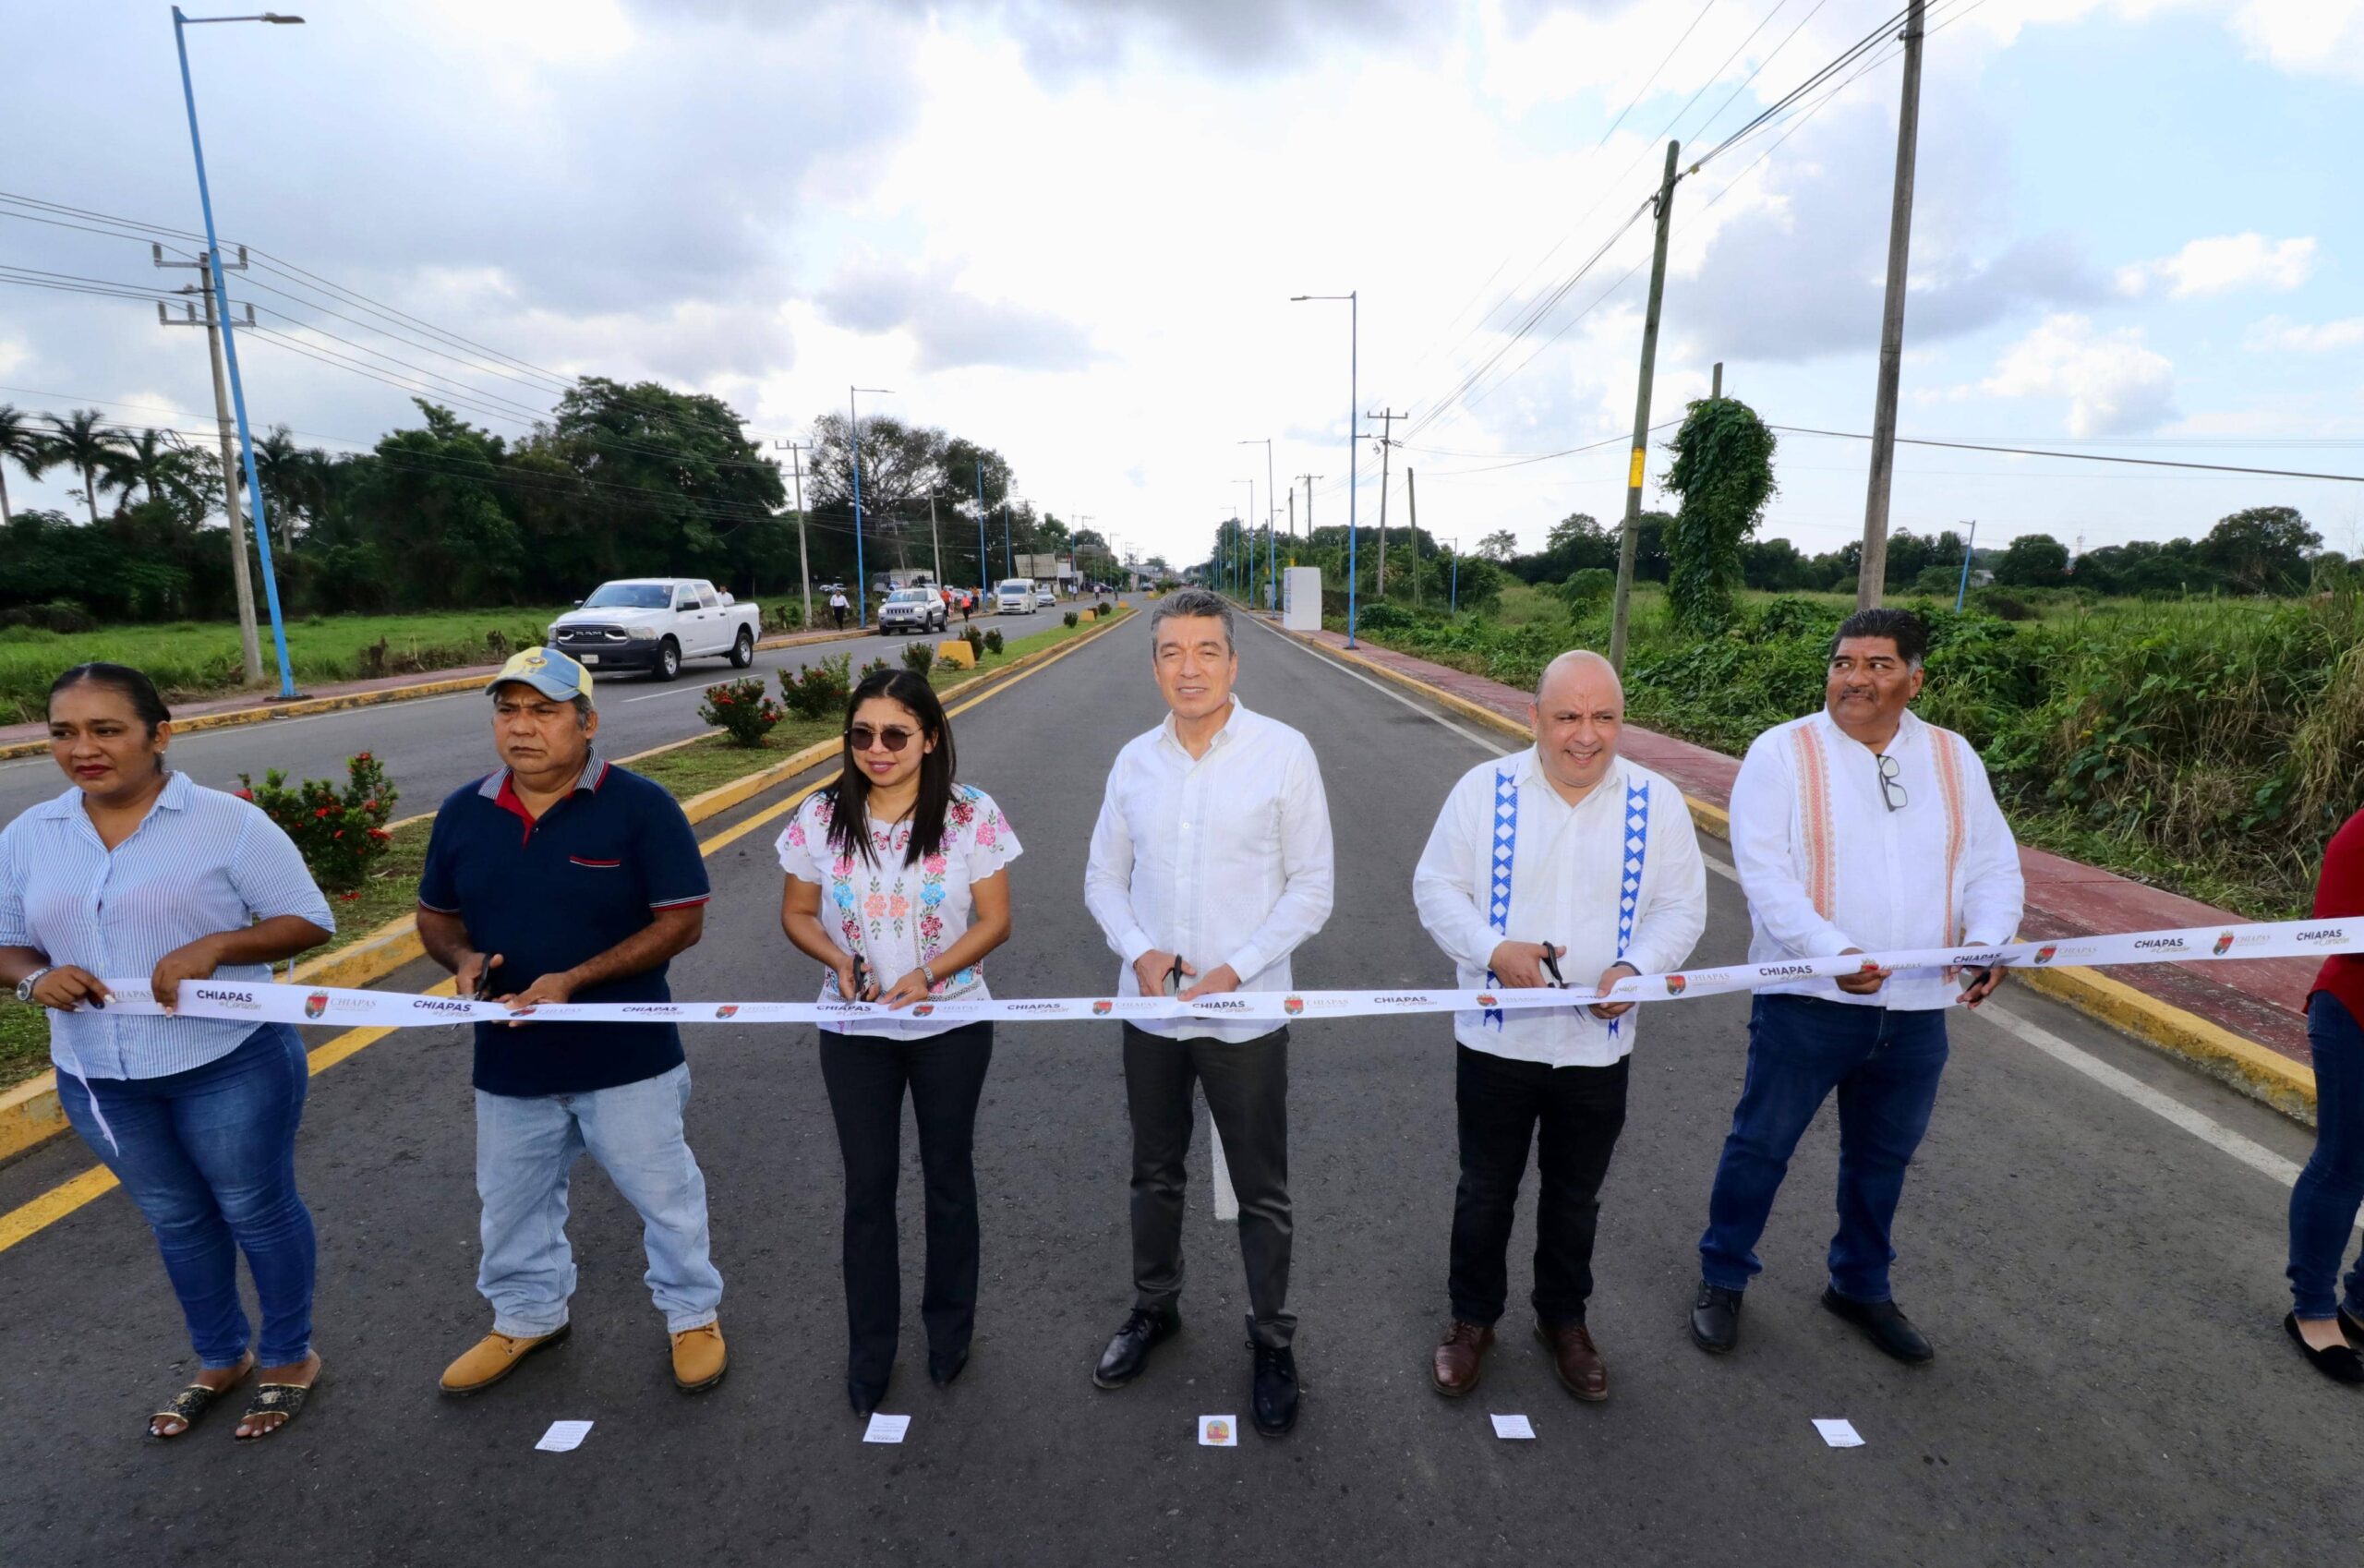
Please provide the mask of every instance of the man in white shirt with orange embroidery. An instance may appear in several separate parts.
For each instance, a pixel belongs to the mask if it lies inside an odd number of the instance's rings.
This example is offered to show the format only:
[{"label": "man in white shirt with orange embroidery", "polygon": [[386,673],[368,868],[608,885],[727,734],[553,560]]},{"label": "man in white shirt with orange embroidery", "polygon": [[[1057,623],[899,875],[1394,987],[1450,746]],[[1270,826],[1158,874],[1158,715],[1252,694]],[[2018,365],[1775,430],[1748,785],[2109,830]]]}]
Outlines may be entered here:
[{"label": "man in white shirt with orange embroidery", "polygon": [[1470,769],[1445,801],[1413,877],[1414,900],[1425,929],[1453,961],[1460,988],[1543,986],[1547,961],[1586,1001],[1562,1008],[1470,1011],[1453,1017],[1459,1173],[1450,1250],[1451,1320],[1431,1360],[1432,1384],[1454,1398],[1473,1389],[1508,1298],[1507,1251],[1530,1147],[1536,1148],[1539,1187],[1533,1290],[1536,1334],[1550,1346],[1559,1381],[1579,1400],[1607,1398],[1607,1369],[1586,1323],[1599,1196],[1625,1116],[1629,1066],[1637,1023],[1631,1002],[1598,1001],[1619,978],[1679,970],[1705,929],[1705,871],[1686,802],[1677,785],[1618,754],[1625,702],[1616,669],[1597,653],[1562,653],[1545,669],[1530,708],[1533,747]]},{"label": "man in white shirt with orange embroidery", "polygon": [[[2016,844],[1972,747],[1960,735],[1924,723],[1908,710],[1922,687],[1928,631],[1910,611],[1870,608],[1848,617],[1833,640],[1823,711],[1765,731],[1751,745],[1731,794],[1731,846],[1752,919],[1751,961],[1760,966],[1853,953],[1999,945],[2013,937],[2025,894]],[[1935,1352],[1895,1304],[1889,1288],[1890,1236],[1907,1168],[1927,1128],[1948,1052],[1945,1010],[1956,1002],[1978,1006],[2003,978],[1999,966],[1964,974],[1878,969],[1870,961],[1847,978],[1760,985],[1753,1006],[1746,1077],[1715,1178],[1690,1333],[1703,1350],[1727,1352],[1737,1343],[1742,1294],[1760,1266],[1754,1253],[1795,1146],[1826,1098],[1838,1093],[1840,1151],[1835,1233],[1822,1304],[1898,1360],[1920,1365]]]},{"label": "man in white shirt with orange embroidery", "polygon": [[[1291,990],[1290,953],[1320,930],[1332,910],[1334,874],[1332,830],[1318,764],[1302,733],[1246,708],[1232,693],[1238,667],[1230,610],[1222,597],[1201,589],[1183,589],[1162,600],[1149,623],[1154,672],[1169,717],[1118,752],[1091,841],[1085,892],[1088,908],[1121,959],[1119,995],[1158,995],[1176,974],[1182,998]],[[1202,1086],[1239,1202],[1238,1234],[1248,1283],[1252,1414],[1257,1429],[1271,1437],[1289,1431],[1298,1412],[1292,1315],[1287,1309],[1293,1216],[1287,1187],[1287,1028],[1252,1019],[1195,1017],[1123,1024],[1123,1058],[1133,1147],[1130,1209],[1136,1304],[1096,1365],[1094,1384],[1114,1390],[1139,1377],[1152,1348],[1179,1329],[1185,1163],[1193,1126],[1192,1083]]]}]

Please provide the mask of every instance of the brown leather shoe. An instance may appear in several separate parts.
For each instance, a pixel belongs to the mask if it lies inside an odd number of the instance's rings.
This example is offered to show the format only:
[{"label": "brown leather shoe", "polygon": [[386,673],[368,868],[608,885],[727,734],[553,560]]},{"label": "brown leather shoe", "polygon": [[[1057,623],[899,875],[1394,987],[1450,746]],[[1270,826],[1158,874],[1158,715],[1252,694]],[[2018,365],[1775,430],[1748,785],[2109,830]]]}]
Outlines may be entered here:
[{"label": "brown leather shoe", "polygon": [[1493,1346],[1495,1336],[1492,1327],[1456,1320],[1451,1321],[1432,1358],[1432,1381],[1439,1393],[1454,1399],[1466,1394],[1478,1384],[1483,1356]]},{"label": "brown leather shoe", "polygon": [[537,1351],[563,1342],[571,1331],[571,1324],[563,1324],[550,1334],[535,1337],[513,1337],[495,1333],[489,1333],[449,1365],[439,1383],[442,1393],[463,1395],[476,1393],[512,1374],[525,1357]]},{"label": "brown leather shoe", "polygon": [[1560,1381],[1576,1398],[1589,1402],[1604,1401],[1610,1393],[1605,1364],[1585,1324],[1549,1325],[1538,1319],[1536,1324],[1537,1336],[1551,1347],[1555,1370]]}]

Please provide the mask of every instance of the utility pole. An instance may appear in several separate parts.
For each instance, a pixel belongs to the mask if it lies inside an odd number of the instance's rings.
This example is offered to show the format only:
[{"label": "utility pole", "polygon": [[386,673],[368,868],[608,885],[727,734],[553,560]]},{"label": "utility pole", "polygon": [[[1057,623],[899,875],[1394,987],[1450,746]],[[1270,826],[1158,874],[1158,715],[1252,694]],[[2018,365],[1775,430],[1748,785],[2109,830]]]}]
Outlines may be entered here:
[{"label": "utility pole", "polygon": [[1858,609],[1878,606],[1883,596],[1911,228],[1916,160],[1918,115],[1926,0],[1910,0],[1904,33],[1903,79],[1867,496],[1857,595]]},{"label": "utility pole", "polygon": [[1723,362],[1715,362],[1712,368],[1711,399],[1720,400],[1722,396]]},{"label": "utility pole", "polygon": [[940,587],[943,582],[940,534],[938,529],[936,498],[932,489],[929,499],[930,502],[931,534],[934,566],[933,577],[935,584]]},{"label": "utility pole", "polygon": [[1419,537],[1417,520],[1417,502],[1414,469],[1407,465],[1407,507],[1411,533],[1413,600],[1416,607],[1420,603],[1421,579],[1419,568],[1418,544]]},{"label": "utility pole", "polygon": [[1294,484],[1288,497],[1289,532],[1292,541],[1292,564],[1295,565],[1295,524],[1296,520],[1295,497]]},{"label": "utility pole", "polygon": [[980,570],[979,595],[981,605],[991,594],[988,547],[986,530],[987,513],[983,484],[983,460],[980,455],[975,464],[973,471],[977,488]]},{"label": "utility pole", "polygon": [[1376,413],[1366,413],[1365,417],[1380,419],[1382,423],[1382,433],[1378,442],[1381,449],[1382,462],[1382,479],[1379,520],[1376,595],[1383,600],[1386,593],[1386,538],[1385,523],[1387,505],[1389,458],[1390,450],[1394,443],[1390,438],[1393,420],[1408,416],[1384,409]]},{"label": "utility pole", "polygon": [[1306,483],[1307,503],[1307,541],[1309,549],[1313,541],[1313,483],[1324,476],[1307,474],[1296,476]]},{"label": "utility pole", "polygon": [[802,494],[801,452],[805,449],[800,442],[775,440],[775,450],[790,450],[799,535],[800,568],[802,594],[802,627],[809,632],[814,625],[806,531],[806,519]]},{"label": "utility pole", "polygon": [[[247,529],[240,505],[237,460],[211,267],[205,259],[193,263],[164,261],[161,244],[152,247],[154,265],[161,268],[196,268],[200,275],[198,286],[178,292],[201,294],[211,358],[228,529],[234,561],[234,581],[240,630],[244,681],[249,686],[259,685],[263,679],[254,594],[247,557]],[[199,324],[193,307],[185,305],[181,320],[171,319],[160,299],[157,309],[161,325],[195,326]],[[245,270],[247,264],[244,246],[239,247],[239,260],[225,270]]]},{"label": "utility pole", "polygon": [[1661,187],[1656,200],[1656,235],[1643,339],[1634,428],[1629,460],[1628,483],[1613,605],[1610,663],[1622,674],[1627,634],[1642,489],[1645,475],[1654,363],[1660,320],[1672,199],[1677,180],[1678,141],[1669,140]]}]

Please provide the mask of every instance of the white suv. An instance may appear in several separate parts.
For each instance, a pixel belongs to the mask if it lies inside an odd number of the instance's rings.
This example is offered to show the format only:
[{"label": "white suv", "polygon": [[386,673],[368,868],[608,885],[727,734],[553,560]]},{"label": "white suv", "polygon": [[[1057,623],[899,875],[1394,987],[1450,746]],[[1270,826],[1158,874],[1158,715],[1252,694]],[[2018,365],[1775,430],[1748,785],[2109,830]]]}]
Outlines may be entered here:
[{"label": "white suv", "polygon": [[942,598],[934,588],[915,587],[896,590],[890,594],[877,612],[878,627],[881,633],[902,631],[924,632],[944,629],[948,621],[948,613]]},{"label": "white suv", "polygon": [[1009,579],[996,583],[995,590],[995,609],[1001,614],[1030,613],[1035,605],[1035,589],[1032,581],[1025,579]]}]

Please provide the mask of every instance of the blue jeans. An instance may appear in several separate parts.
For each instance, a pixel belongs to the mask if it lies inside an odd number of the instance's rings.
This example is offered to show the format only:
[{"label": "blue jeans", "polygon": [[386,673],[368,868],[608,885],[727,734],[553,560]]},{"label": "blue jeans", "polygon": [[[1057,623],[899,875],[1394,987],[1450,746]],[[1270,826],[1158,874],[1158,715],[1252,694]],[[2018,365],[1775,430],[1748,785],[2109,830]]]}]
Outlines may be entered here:
[{"label": "blue jeans", "polygon": [[1795,1147],[1825,1100],[1838,1092],[1840,1150],[1837,1191],[1839,1225],[1827,1254],[1830,1285],[1840,1296],[1865,1303],[1889,1300],[1890,1235],[1908,1165],[1927,1128],[1948,1050],[1944,1011],[1888,1009],[1792,995],[1758,995],[1753,1007],[1745,1081],[1715,1176],[1708,1225],[1700,1242],[1704,1282],[1728,1290],[1742,1291],[1762,1267],[1754,1253]]},{"label": "blue jeans", "polygon": [[577,1277],[566,1232],[570,1168],[586,1150],[641,1216],[648,1267],[643,1278],[672,1333],[715,1322],[722,1292],[722,1278],[710,1261],[706,1191],[702,1173],[685,1140],[683,1116],[692,1083],[683,1063],[651,1079],[596,1091],[529,1098],[476,1092],[476,1179],[481,1204],[479,1290],[495,1308],[495,1332],[514,1337],[545,1336],[565,1324]]},{"label": "blue jeans", "polygon": [[[2364,1200],[2364,1029],[2334,995],[2318,991],[2309,999],[2309,1036],[2318,1092],[2318,1137],[2313,1153],[2294,1186],[2289,1212],[2289,1278],[2298,1318],[2331,1319],[2339,1304],[2334,1292],[2340,1261]],[[2351,1316],[2364,1321],[2364,1252],[2346,1278],[2346,1309]]]},{"label": "blue jeans", "polygon": [[[200,1361],[208,1369],[235,1367],[253,1342],[260,1365],[283,1366],[302,1362],[309,1353],[316,1252],[314,1224],[295,1186],[294,1142],[309,1083],[306,1052],[295,1028],[272,1023],[258,1029],[229,1055],[196,1068],[157,1078],[85,1081],[67,1072],[58,1074],[58,1098],[72,1126],[115,1176],[151,1225]],[[260,1339],[255,1343],[237,1290],[236,1256],[243,1249],[253,1276],[261,1314]]]}]

